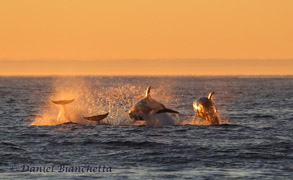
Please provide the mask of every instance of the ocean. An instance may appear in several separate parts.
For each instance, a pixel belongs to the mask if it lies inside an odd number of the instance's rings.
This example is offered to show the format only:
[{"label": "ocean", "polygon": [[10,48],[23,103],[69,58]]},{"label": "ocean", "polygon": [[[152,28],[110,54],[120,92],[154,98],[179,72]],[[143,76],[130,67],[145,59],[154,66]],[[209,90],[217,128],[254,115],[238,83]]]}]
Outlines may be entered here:
[{"label": "ocean", "polygon": [[[49,77],[0,77],[0,179],[142,179],[293,179],[293,76],[221,76],[175,77],[153,76],[72,76],[66,77],[53,76]],[[134,104],[145,96],[145,90],[151,84],[152,98],[162,103],[167,107],[177,111],[181,114],[172,116],[176,121],[176,125],[168,126],[150,126],[134,124],[128,115],[128,111]],[[221,120],[221,125],[205,125],[200,122],[194,112],[192,105],[194,100],[207,95],[214,90],[215,103]],[[74,99],[73,103],[67,104],[67,111],[71,117],[71,124],[65,119],[57,120],[60,110],[60,106],[53,104],[51,100]],[[84,120],[82,116],[89,116],[109,112],[108,117],[103,120],[104,124]]]}]

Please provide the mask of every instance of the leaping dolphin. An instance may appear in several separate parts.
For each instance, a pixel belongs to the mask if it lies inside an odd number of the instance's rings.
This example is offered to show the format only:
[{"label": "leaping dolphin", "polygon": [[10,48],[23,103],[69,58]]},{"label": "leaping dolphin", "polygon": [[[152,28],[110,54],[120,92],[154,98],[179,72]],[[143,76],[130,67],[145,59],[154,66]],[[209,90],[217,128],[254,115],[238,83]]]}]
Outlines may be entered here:
[{"label": "leaping dolphin", "polygon": [[[73,99],[69,100],[64,100],[52,101],[53,103],[58,105],[62,105],[61,111],[59,112],[57,120],[58,121],[60,120],[62,113],[63,113],[66,120],[70,122],[71,122],[70,116],[69,116],[66,108],[65,105],[73,102],[75,100]],[[108,115],[110,113],[106,113],[106,114],[99,115],[87,117],[82,117],[87,120],[92,121],[98,122],[99,125],[101,121],[101,120],[105,119]]]},{"label": "leaping dolphin", "polygon": [[212,98],[214,94],[214,92],[210,92],[208,96],[209,97],[202,97],[194,101],[193,106],[195,113],[202,118],[202,119],[210,124],[215,125],[219,124],[219,118],[215,104]]},{"label": "leaping dolphin", "polygon": [[73,102],[75,100],[73,99],[69,100],[64,100],[52,101],[54,104],[61,105],[61,110],[58,115],[57,120],[58,121],[60,121],[60,119],[63,112],[65,119],[66,117],[66,120],[70,121],[70,117],[67,112],[67,110],[65,106],[65,105]]},{"label": "leaping dolphin", "polygon": [[143,121],[147,120],[150,114],[172,113],[176,113],[179,114],[179,112],[166,108],[163,104],[151,98],[150,92],[151,88],[151,86],[149,86],[146,91],[146,93],[145,98],[136,103],[133,108],[128,111],[130,118],[136,121],[142,120]]},{"label": "leaping dolphin", "polygon": [[70,103],[74,101],[74,99],[70,99],[72,100],[62,100],[56,101],[52,101],[54,104],[65,105]]},{"label": "leaping dolphin", "polygon": [[110,113],[106,113],[106,114],[99,115],[87,117],[82,117],[85,119],[90,121],[94,121],[98,123],[99,125],[101,122],[101,120],[105,119],[108,115]]}]

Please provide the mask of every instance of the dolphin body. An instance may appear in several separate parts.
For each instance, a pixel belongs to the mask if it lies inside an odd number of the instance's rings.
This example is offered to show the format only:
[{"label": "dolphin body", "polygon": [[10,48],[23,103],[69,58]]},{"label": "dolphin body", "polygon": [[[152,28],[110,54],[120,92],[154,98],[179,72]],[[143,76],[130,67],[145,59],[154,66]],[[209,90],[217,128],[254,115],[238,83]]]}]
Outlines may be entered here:
[{"label": "dolphin body", "polygon": [[109,113],[105,113],[107,114],[95,115],[97,116],[83,117],[83,118],[90,121],[94,121],[98,123],[96,124],[101,124],[101,121],[107,117]]},{"label": "dolphin body", "polygon": [[74,99],[70,99],[72,100],[64,100],[52,101],[54,104],[63,105],[63,106],[70,103],[74,101]]},{"label": "dolphin body", "polygon": [[[73,99],[69,100],[64,100],[52,101],[54,104],[61,105],[61,110],[58,115],[57,121],[60,121],[61,115],[64,114],[64,118],[70,122],[72,122],[69,115],[67,110],[65,106],[65,105],[73,102],[75,100]],[[99,124],[101,124],[101,120],[105,119],[108,115],[110,113],[106,113],[106,114],[99,115],[87,117],[82,117],[85,119],[90,121],[94,121],[98,123]]]},{"label": "dolphin body", "polygon": [[202,97],[194,101],[193,106],[195,113],[199,116],[205,121],[212,125],[217,125],[220,123],[219,120],[220,119],[216,109],[214,101],[212,99],[214,92],[210,92],[209,96],[207,97]]},{"label": "dolphin body", "polygon": [[64,118],[70,122],[71,122],[70,117],[68,114],[67,110],[65,105],[66,105],[73,102],[75,100],[73,99],[69,100],[64,100],[52,101],[54,104],[61,105],[61,110],[58,115],[57,120],[58,121],[60,121],[62,113],[64,116]]},{"label": "dolphin body", "polygon": [[146,91],[146,93],[145,98],[136,103],[133,108],[128,111],[130,118],[134,120],[135,121],[146,121],[147,126],[148,125],[174,125],[175,123],[173,119],[165,113],[174,113],[179,114],[179,112],[166,108],[163,104],[151,98],[150,94],[151,86],[149,86]]}]

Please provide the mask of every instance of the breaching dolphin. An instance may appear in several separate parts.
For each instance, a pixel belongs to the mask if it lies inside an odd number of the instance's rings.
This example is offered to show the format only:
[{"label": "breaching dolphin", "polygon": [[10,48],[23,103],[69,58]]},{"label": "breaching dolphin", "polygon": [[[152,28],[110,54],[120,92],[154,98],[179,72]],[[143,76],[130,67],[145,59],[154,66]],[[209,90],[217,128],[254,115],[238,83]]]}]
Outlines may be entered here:
[{"label": "breaching dolphin", "polygon": [[[70,117],[68,113],[65,105],[73,102],[75,100],[73,99],[71,100],[66,100],[52,101],[53,103],[58,105],[62,105],[61,111],[59,112],[57,120],[58,121],[60,120],[62,113],[64,114],[64,118],[68,121],[71,122],[71,121]],[[99,115],[87,117],[82,117],[85,119],[90,121],[94,121],[98,123],[99,125],[101,121],[101,120],[105,119],[108,115],[110,113],[106,113],[106,114]]]},{"label": "breaching dolphin", "polygon": [[212,98],[214,94],[214,92],[210,92],[208,97],[202,97],[194,101],[193,106],[195,113],[199,116],[205,121],[210,124],[215,125],[219,124],[219,116],[216,109],[215,104]]},{"label": "breaching dolphin", "polygon": [[98,123],[99,125],[101,122],[101,120],[105,119],[108,115],[110,113],[106,113],[106,114],[99,115],[87,117],[82,117],[85,119],[90,121],[94,121]]},{"label": "breaching dolphin", "polygon": [[66,105],[73,102],[75,100],[73,99],[69,100],[64,100],[52,101],[54,104],[61,105],[61,110],[58,115],[57,120],[57,121],[61,121],[60,120],[62,113],[64,114],[64,118],[68,121],[72,121],[70,120],[70,116],[69,116],[65,105]]},{"label": "breaching dolphin", "polygon": [[179,112],[166,108],[163,104],[151,98],[150,94],[151,86],[149,86],[146,91],[146,93],[145,98],[136,103],[133,108],[128,111],[130,118],[134,120],[135,121],[146,121],[151,120],[149,119],[153,117],[152,115],[160,114],[165,113],[174,113],[179,114]]}]

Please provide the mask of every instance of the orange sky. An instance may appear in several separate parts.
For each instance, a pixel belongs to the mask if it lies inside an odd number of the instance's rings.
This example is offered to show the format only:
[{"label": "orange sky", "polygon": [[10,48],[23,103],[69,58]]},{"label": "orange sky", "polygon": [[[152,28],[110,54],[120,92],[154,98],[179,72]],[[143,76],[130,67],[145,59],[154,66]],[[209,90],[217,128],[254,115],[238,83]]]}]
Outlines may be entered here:
[{"label": "orange sky", "polygon": [[[32,75],[43,74],[92,74],[128,74],[150,74],[148,69],[140,68],[139,72],[130,69],[138,69],[146,64],[166,63],[172,64],[173,69],[165,70],[154,68],[152,74],[181,74],[185,75],[220,74],[260,74],[293,74],[289,68],[293,69],[293,1],[289,0],[85,0],[0,0],[0,75],[28,74]],[[91,67],[95,64],[118,62],[120,68],[104,69],[97,67]],[[253,68],[241,65],[245,63],[245,59],[254,59],[258,59],[257,65]],[[192,69],[186,59],[190,61],[194,60],[193,64],[201,63],[203,70],[195,65]],[[214,67],[205,69],[210,63],[211,59],[219,59]],[[231,68],[224,59],[233,60],[235,65]],[[63,63],[64,72],[56,71],[56,67]],[[262,59],[275,59],[274,66]],[[43,67],[37,64],[45,60],[48,65]],[[139,59],[138,63],[128,63],[132,59]],[[15,68],[15,63],[19,63],[20,69]],[[72,66],[82,66],[83,69],[70,67]],[[31,65],[36,66],[34,69],[30,69]],[[279,65],[277,60],[283,61]],[[272,66],[264,69],[263,66]],[[218,71],[217,67],[224,70]],[[66,61],[75,60],[71,63]],[[18,61],[28,61],[23,63]]]}]

